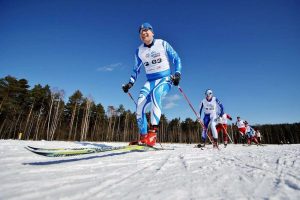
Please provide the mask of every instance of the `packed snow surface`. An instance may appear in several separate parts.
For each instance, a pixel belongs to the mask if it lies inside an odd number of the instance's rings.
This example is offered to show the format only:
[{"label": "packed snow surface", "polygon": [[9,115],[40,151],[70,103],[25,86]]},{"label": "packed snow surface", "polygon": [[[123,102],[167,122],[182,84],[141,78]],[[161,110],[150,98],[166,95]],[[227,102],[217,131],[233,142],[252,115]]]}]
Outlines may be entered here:
[{"label": "packed snow surface", "polygon": [[246,146],[229,144],[226,149],[220,144],[221,150],[213,149],[210,144],[205,150],[194,148],[194,144],[161,144],[164,146],[175,150],[171,150],[144,152],[132,152],[128,153],[119,151],[99,153],[70,157],[57,157],[53,158],[37,155],[23,148],[28,145],[47,148],[62,147],[99,147],[104,144],[114,146],[126,145],[123,143],[112,143],[45,141],[30,141],[0,140],[0,199],[31,199],[73,199],[83,200],[92,199],[127,199],[131,200],[142,199],[168,199],[172,200],[177,199],[270,199],[300,199],[300,145],[288,145]]}]

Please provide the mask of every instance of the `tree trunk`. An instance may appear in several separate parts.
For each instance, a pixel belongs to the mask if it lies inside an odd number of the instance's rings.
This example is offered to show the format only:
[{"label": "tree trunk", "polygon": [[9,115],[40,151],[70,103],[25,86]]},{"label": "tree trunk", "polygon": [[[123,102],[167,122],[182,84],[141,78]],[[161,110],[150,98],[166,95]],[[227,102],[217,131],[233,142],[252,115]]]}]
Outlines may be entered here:
[{"label": "tree trunk", "polygon": [[72,139],[71,138],[73,127],[75,116],[76,115],[77,103],[75,103],[75,106],[72,112],[71,120],[69,126],[69,131],[68,140]]}]

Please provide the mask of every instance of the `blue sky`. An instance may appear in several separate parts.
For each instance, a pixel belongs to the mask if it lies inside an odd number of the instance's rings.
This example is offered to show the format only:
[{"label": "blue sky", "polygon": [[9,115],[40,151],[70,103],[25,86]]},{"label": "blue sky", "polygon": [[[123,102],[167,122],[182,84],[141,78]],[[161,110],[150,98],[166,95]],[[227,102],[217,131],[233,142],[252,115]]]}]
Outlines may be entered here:
[{"label": "blue sky", "polygon": [[[224,105],[225,111],[234,117],[238,115],[252,124],[277,123],[291,123],[300,121],[300,12],[300,2],[295,0],[283,0],[219,1],[215,0],[193,1],[158,1],[141,0],[137,1],[107,0],[0,0],[0,78],[9,75],[19,78],[26,78],[31,86],[39,83],[43,85],[48,84],[52,87],[65,90],[67,99],[77,88],[86,96],[92,96],[96,103],[102,103],[105,107],[112,105],[118,107],[121,103],[128,109],[134,110],[134,105],[127,95],[122,92],[121,85],[129,80],[134,62],[134,51],[141,43],[137,29],[141,23],[148,22],[153,25],[155,37],[168,41],[179,54],[183,65],[181,87],[190,99],[195,108],[199,109],[199,103],[204,97],[204,90],[211,88]],[[164,101],[164,114],[170,119],[177,117],[183,119],[187,117],[196,118],[177,88],[173,88]],[[131,93],[136,99],[139,91],[145,81],[145,73],[143,69]]]}]

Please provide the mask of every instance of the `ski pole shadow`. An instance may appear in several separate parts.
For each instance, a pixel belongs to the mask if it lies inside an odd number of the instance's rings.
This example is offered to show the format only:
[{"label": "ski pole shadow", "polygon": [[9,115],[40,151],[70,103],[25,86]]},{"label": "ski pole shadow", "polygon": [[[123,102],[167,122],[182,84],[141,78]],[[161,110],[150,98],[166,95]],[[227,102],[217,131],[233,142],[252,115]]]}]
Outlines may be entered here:
[{"label": "ski pole shadow", "polygon": [[114,156],[123,155],[128,153],[132,153],[132,151],[127,151],[129,152],[120,152],[112,153],[104,155],[96,155],[87,157],[77,158],[65,159],[57,160],[47,161],[37,162],[33,162],[21,163],[24,165],[40,166],[47,165],[51,165],[67,163],[72,162],[87,160],[95,159],[100,158],[110,157]]}]

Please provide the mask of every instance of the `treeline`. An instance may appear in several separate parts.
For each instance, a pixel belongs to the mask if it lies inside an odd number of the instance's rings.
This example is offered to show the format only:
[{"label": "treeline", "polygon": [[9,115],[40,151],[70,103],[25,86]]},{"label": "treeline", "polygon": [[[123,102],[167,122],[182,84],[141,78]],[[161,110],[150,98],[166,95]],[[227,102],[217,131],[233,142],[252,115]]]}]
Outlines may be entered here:
[{"label": "treeline", "polygon": [[[51,89],[49,85],[42,86],[38,84],[30,88],[26,79],[17,79],[11,76],[7,76],[0,79],[0,139],[51,140],[98,141],[131,141],[138,138],[138,129],[134,112],[125,109],[122,104],[117,107],[109,106],[105,109],[100,103],[96,104],[91,98],[85,97],[78,89],[69,97],[67,102],[64,102],[64,90]],[[183,120],[177,118],[169,120],[162,114],[160,125],[159,136],[159,142],[192,143],[196,143],[200,141],[201,126],[197,121],[190,118]],[[299,143],[300,127],[300,123],[294,124],[270,125],[257,126],[261,131],[264,143],[272,143],[276,144],[281,142],[288,143]],[[228,131],[232,138],[237,137],[238,132],[236,126],[230,125]],[[220,135],[220,142],[223,139]]]}]

